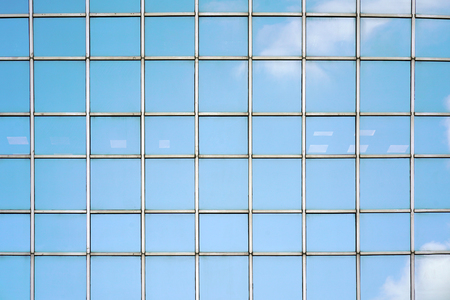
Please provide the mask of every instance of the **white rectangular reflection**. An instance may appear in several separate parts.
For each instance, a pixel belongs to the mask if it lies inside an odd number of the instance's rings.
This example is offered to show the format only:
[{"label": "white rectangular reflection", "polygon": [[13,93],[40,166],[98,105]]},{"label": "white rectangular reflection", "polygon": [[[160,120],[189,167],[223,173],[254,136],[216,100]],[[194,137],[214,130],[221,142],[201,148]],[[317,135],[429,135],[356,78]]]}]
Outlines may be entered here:
[{"label": "white rectangular reflection", "polygon": [[387,153],[405,153],[407,150],[409,146],[410,145],[390,145],[387,151]]},{"label": "white rectangular reflection", "polygon": [[308,151],[308,152],[315,153],[326,153],[328,146],[329,145],[310,145]]},{"label": "white rectangular reflection", "polygon": [[8,143],[11,145],[28,145],[28,142],[27,137],[7,137]]},{"label": "white rectangular reflection", "polygon": [[376,130],[360,130],[360,136],[374,136]]},{"label": "white rectangular reflection", "polygon": [[127,141],[125,140],[110,140],[111,149],[112,148],[127,148]]},{"label": "white rectangular reflection", "polygon": [[170,140],[159,140],[159,148],[170,148]]},{"label": "white rectangular reflection", "polygon": [[312,135],[317,136],[331,136],[333,135],[333,131],[314,131],[314,134]]}]

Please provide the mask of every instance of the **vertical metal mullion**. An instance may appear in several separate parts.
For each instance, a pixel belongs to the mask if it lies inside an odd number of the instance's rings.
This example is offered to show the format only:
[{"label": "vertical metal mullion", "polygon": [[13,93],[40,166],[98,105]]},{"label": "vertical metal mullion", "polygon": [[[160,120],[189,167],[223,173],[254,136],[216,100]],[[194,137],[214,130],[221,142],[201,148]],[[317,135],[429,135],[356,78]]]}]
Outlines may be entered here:
[{"label": "vertical metal mullion", "polygon": [[361,0],[357,0],[356,3],[356,75],[356,100],[355,135],[355,152],[356,156],[355,167],[355,188],[356,186],[355,195],[355,206],[356,212],[355,217],[356,259],[356,290],[357,300],[361,300],[361,268],[360,245],[360,78],[361,58],[360,60],[361,38],[360,30],[361,22]]},{"label": "vertical metal mullion", "polygon": [[415,144],[414,135],[414,126],[415,122],[414,118],[415,112],[415,27],[416,5],[416,0],[411,0],[411,11],[412,15],[411,22],[411,75],[410,80],[411,84],[410,105],[411,112],[410,121],[410,147],[411,151],[410,164],[410,249],[411,253],[410,260],[410,299],[415,300],[415,256],[414,251],[415,247],[414,234],[415,229],[414,228],[414,211],[415,207],[414,190],[414,181],[415,163],[414,159],[415,151],[414,142]]},{"label": "vertical metal mullion", "polygon": [[86,16],[86,86],[86,132],[86,214],[87,230],[86,238],[87,236],[86,247],[86,299],[90,300],[90,296],[91,278],[90,274],[91,266],[91,255],[90,257],[91,249],[91,223],[90,200],[90,189],[91,191],[90,182],[90,114],[90,15],[90,0],[86,0],[85,4]]},{"label": "vertical metal mullion", "polygon": [[302,64],[301,85],[302,89],[301,98],[302,120],[302,135],[301,137],[302,141],[301,145],[302,149],[302,172],[301,176],[302,180],[301,185],[302,183],[302,201],[301,205],[302,211],[302,299],[305,300],[307,299],[306,288],[306,242],[306,0],[302,0]]},{"label": "vertical metal mullion", "polygon": [[141,44],[140,50],[141,60],[140,58],[141,66],[141,73],[140,77],[141,83],[141,113],[140,120],[141,144],[141,148],[140,152],[141,156],[140,161],[141,159],[141,299],[144,300],[146,299],[146,289],[145,285],[146,281],[146,272],[145,243],[145,196],[145,0],[140,1],[141,6],[140,10],[140,30],[141,38],[140,36]]},{"label": "vertical metal mullion", "polygon": [[248,0],[248,8],[249,12],[248,19],[248,57],[249,55],[248,64],[248,207],[249,211],[248,216],[248,247],[249,255],[248,259],[249,275],[249,300],[253,300],[253,220],[253,186],[252,155],[252,80],[253,82],[252,73],[252,42],[253,38],[252,21],[252,0]]},{"label": "vertical metal mullion", "polygon": [[34,139],[35,135],[34,120],[34,41],[33,37],[34,33],[33,20],[33,0],[29,0],[29,52],[30,58],[29,62],[30,78],[30,300],[34,300],[35,266],[35,258],[34,254],[35,250],[35,179],[35,166]]},{"label": "vertical metal mullion", "polygon": [[199,185],[199,102],[198,104],[199,98],[199,52],[199,0],[195,0],[195,58],[194,81],[194,102],[195,124],[195,142],[194,140],[195,148],[195,176],[194,180],[195,184],[195,244],[195,299],[200,300],[199,256]]}]

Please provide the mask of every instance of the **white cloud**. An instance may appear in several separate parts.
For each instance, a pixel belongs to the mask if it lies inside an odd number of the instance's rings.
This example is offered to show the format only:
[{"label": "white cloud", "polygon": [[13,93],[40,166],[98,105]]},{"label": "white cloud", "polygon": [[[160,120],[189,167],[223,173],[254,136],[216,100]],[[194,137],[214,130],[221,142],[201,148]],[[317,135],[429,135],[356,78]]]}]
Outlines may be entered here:
[{"label": "white cloud", "polygon": [[310,54],[315,56],[328,55],[339,52],[338,50],[351,46],[353,47],[351,43],[354,43],[355,39],[354,33],[355,27],[355,22],[351,19],[341,18],[343,19],[313,19],[309,21],[307,32],[307,47],[309,47],[308,51]]},{"label": "white cloud", "polygon": [[418,13],[438,13],[444,10],[450,9],[450,1],[446,0],[417,0],[416,7],[417,14]]},{"label": "white cloud", "polygon": [[447,144],[448,149],[450,150],[450,118],[448,117],[443,119],[442,123],[446,129],[445,136]]},{"label": "white cloud", "polygon": [[232,1],[223,1],[217,0],[219,1],[212,1],[204,5],[203,8],[204,10],[209,12],[224,11],[228,12],[233,11],[239,11],[241,7],[240,1],[236,1],[230,0]]},{"label": "white cloud", "polygon": [[388,276],[385,282],[381,288],[380,295],[372,300],[410,300],[410,273],[409,260],[405,265],[402,270],[401,277],[399,280],[395,280],[392,276]]},{"label": "white cloud", "polygon": [[361,31],[361,35],[364,39],[368,39],[374,32],[390,22],[390,20],[386,18],[375,18],[373,19],[366,19],[362,22]]},{"label": "white cloud", "polygon": [[239,63],[233,68],[233,74],[236,79],[243,79],[244,76],[247,76],[247,65],[246,61],[243,61]]},{"label": "white cloud", "polygon": [[300,74],[299,66],[297,64],[290,61],[275,61],[277,62],[269,61],[262,61],[257,64],[268,74],[279,80],[286,80],[298,78]]},{"label": "white cloud", "polygon": [[449,112],[450,110],[450,95],[448,95],[444,100],[444,105]]},{"label": "white cloud", "polygon": [[386,13],[405,14],[409,14],[411,11],[411,0],[367,0],[362,2],[362,12],[375,13]]},{"label": "white cloud", "polygon": [[323,1],[317,5],[313,7],[311,7],[311,10],[315,12],[334,13],[350,13],[355,12],[356,7],[355,2],[354,0],[331,0],[329,1]]},{"label": "white cloud", "polygon": [[302,36],[301,19],[297,18],[293,18],[290,22],[284,23],[268,24],[263,26],[258,32],[256,36],[257,45],[264,45],[262,50],[257,54],[264,56],[269,56],[278,55],[282,56],[297,55],[301,55],[302,47],[301,48]]}]

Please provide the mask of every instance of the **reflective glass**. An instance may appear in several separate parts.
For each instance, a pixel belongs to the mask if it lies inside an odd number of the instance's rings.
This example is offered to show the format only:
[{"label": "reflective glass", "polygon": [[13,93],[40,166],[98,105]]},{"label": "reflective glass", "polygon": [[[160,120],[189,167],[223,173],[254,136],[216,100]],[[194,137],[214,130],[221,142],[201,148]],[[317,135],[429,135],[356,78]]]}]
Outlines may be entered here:
[{"label": "reflective glass", "polygon": [[163,1],[157,0],[146,0],[145,3],[145,11],[148,12],[193,12],[194,8],[195,0],[167,0]]},{"label": "reflective glass", "polygon": [[[201,214],[199,222],[200,226],[200,251],[205,252],[248,252],[248,216],[245,214]],[[214,299],[217,299],[218,295],[217,293]]]},{"label": "reflective glass", "polygon": [[415,213],[415,225],[414,229],[415,237],[415,250],[430,251],[450,251],[450,213]]},{"label": "reflective glass", "polygon": [[140,0],[116,0],[112,1],[108,0],[90,0],[90,12],[99,13],[127,13],[140,12]]},{"label": "reflective glass", "polygon": [[194,26],[195,28],[194,17],[147,17],[145,21],[145,32],[146,36],[145,51],[145,55],[156,56],[190,56],[194,55]]},{"label": "reflective glass", "polygon": [[356,4],[355,0],[303,0],[306,1],[306,12],[325,13],[355,13],[356,9]]},{"label": "reflective glass", "polygon": [[30,251],[30,215],[24,214],[0,214],[0,252],[26,252]]},{"label": "reflective glass", "polygon": [[111,214],[107,215],[103,214],[95,214],[91,216],[91,243],[92,251],[97,252],[138,252],[140,249],[140,214]]},{"label": "reflective glass", "polygon": [[2,101],[0,101],[0,112],[28,112],[30,103],[30,87],[29,80],[30,76],[29,71],[29,62],[23,61],[15,62],[3,61],[0,64],[0,82],[2,83],[0,86],[0,95],[2,95]]},{"label": "reflective glass", "polygon": [[435,158],[437,159],[428,158],[426,159],[415,159],[415,170],[414,175],[415,181],[414,185],[415,205],[416,208],[420,208],[437,209],[450,208],[450,202],[448,197],[449,193],[450,171],[450,159]]},{"label": "reflective glass", "polygon": [[355,92],[356,88],[356,66],[355,62],[337,61],[308,61],[306,64],[306,110],[314,112],[355,112],[356,98]]},{"label": "reflective glass", "polygon": [[193,252],[195,249],[195,214],[146,214],[146,252]]},{"label": "reflective glass", "polygon": [[244,12],[248,11],[248,0],[199,0],[199,8],[200,12]]},{"label": "reflective glass", "polygon": [[415,69],[415,110],[418,112],[450,112],[450,85],[448,84],[450,81],[450,63],[446,62],[417,62]]},{"label": "reflective glass", "polygon": [[248,151],[247,128],[247,118],[243,117],[203,117],[199,119],[200,141],[200,154],[246,154]]},{"label": "reflective glass", "polygon": [[432,0],[434,1],[426,0],[416,0],[416,13],[420,14],[437,15],[450,15],[450,3],[446,0]]},{"label": "reflective glass", "polygon": [[355,138],[354,133],[355,121],[353,117],[308,117],[306,120],[306,148],[307,154],[355,154]]},{"label": "reflective glass", "polygon": [[417,255],[415,258],[415,299],[420,300],[437,299],[442,300],[447,299],[450,294],[450,287],[448,283],[450,278],[450,255],[435,255],[431,256],[425,255],[421,256]]},{"label": "reflective glass", "polygon": [[91,104],[90,108],[92,112],[140,112],[140,61],[95,61],[90,63],[90,93]]},{"label": "reflective glass", "polygon": [[3,43],[0,43],[0,56],[5,57],[18,56],[22,56],[29,57],[29,46],[28,29],[29,25],[28,23],[28,19],[24,18],[2,18],[0,21],[0,39]]},{"label": "reflective glass", "polygon": [[30,299],[30,256],[0,256],[0,282],[2,282],[2,288],[1,292],[2,300],[26,300]]},{"label": "reflective glass", "polygon": [[418,154],[446,154],[450,153],[450,117],[415,117],[415,152]]},{"label": "reflective glass", "polygon": [[439,57],[450,58],[450,20],[443,20],[421,19],[417,19],[416,22],[416,57]]},{"label": "reflective glass", "polygon": [[306,39],[306,48],[308,56],[355,56],[355,19],[351,18],[307,18]]},{"label": "reflective glass", "polygon": [[302,252],[302,218],[301,214],[253,214],[253,250],[259,252]]},{"label": "reflective glass", "polygon": [[140,121],[139,117],[93,117],[91,120],[91,150],[92,154],[140,154]]},{"label": "reflective glass", "polygon": [[254,0],[253,3],[253,11],[256,12],[300,12],[302,8],[301,5],[301,0],[279,0],[275,1],[271,0]]},{"label": "reflective glass", "polygon": [[139,209],[141,198],[140,181],[141,175],[140,164],[140,160],[136,159],[93,159],[91,162],[91,209]]},{"label": "reflective glass", "polygon": [[199,110],[210,112],[246,112],[248,109],[248,65],[247,61],[201,61],[199,64]]},{"label": "reflective glass", "polygon": [[29,117],[0,117],[0,154],[30,154],[30,147],[29,143],[30,139],[30,132]]},{"label": "reflective glass", "polygon": [[83,61],[38,61],[34,63],[34,77],[35,111],[40,112],[85,112],[85,62]]},{"label": "reflective glass", "polygon": [[66,0],[62,1],[58,0],[33,0],[33,12],[36,13],[85,13],[85,2],[87,1],[81,0]]},{"label": "reflective glass", "polygon": [[[411,14],[411,0],[391,0],[387,1],[379,0],[361,0],[361,13],[388,14]],[[421,0],[415,0],[418,2]]]},{"label": "reflective glass", "polygon": [[253,150],[254,154],[301,154],[301,117],[253,117]]},{"label": "reflective glass", "polygon": [[85,117],[35,117],[35,150],[36,154],[86,154],[86,121]]},{"label": "reflective glass", "polygon": [[[320,252],[335,251],[339,252],[346,251],[355,251],[355,215],[351,214],[308,214],[306,219],[307,225],[306,231],[307,245],[307,251],[322,251]],[[328,297],[320,298],[321,299],[328,299]]]},{"label": "reflective glass", "polygon": [[172,116],[170,117],[146,117],[145,144],[145,152],[148,154],[194,154],[194,117],[176,117]]},{"label": "reflective glass", "polygon": [[30,161],[27,159],[0,159],[0,209],[30,209]]},{"label": "reflective glass", "polygon": [[4,1],[0,2],[0,14],[28,14],[29,1],[27,0],[16,0],[14,1]]}]

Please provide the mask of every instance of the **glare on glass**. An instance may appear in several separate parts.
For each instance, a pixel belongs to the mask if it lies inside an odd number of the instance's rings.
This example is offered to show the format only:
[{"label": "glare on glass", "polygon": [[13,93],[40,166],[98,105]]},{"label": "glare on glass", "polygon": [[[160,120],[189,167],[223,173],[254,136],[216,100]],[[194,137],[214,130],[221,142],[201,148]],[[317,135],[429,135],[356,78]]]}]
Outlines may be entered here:
[{"label": "glare on glass", "polygon": [[0,101],[0,112],[29,112],[30,99],[29,68],[29,62],[23,61],[2,61],[0,64],[0,82],[3,82],[0,86],[0,95],[2,95],[2,101]]},{"label": "glare on glass", "polygon": [[428,158],[424,159],[415,159],[414,179],[415,181],[414,185],[415,207],[418,208],[439,209],[450,208],[450,202],[448,197],[450,177],[450,159],[436,158]]},{"label": "glare on glass", "polygon": [[137,117],[91,117],[91,154],[140,154],[140,119]]},{"label": "glare on glass", "polygon": [[29,299],[30,295],[30,256],[0,256],[0,282],[2,282],[2,300],[24,300]]},{"label": "glare on glass", "polygon": [[17,0],[15,1],[4,1],[0,3],[0,14],[28,14],[29,2],[28,0]]},{"label": "glare on glass", "polygon": [[90,0],[90,12],[99,13],[127,13],[140,12],[140,0],[117,0],[113,1],[105,0]]},{"label": "glare on glass", "polygon": [[253,117],[253,150],[254,154],[301,154],[301,117]]},{"label": "glare on glass", "polygon": [[30,215],[24,214],[0,214],[0,252],[26,252],[30,251]]},{"label": "glare on glass", "polygon": [[253,250],[257,252],[302,252],[302,218],[301,214],[253,214]]},{"label": "glare on glass", "polygon": [[450,58],[450,20],[426,19],[417,19],[416,22],[416,57],[435,57]]},{"label": "glare on glass", "polygon": [[244,12],[248,11],[248,0],[199,0],[199,8],[200,12]]},{"label": "glare on glass", "polygon": [[91,217],[91,246],[93,252],[138,252],[140,249],[140,214],[93,214]]},{"label": "glare on glass", "polygon": [[[388,1],[370,0],[361,0],[361,13],[386,14],[411,14],[411,0],[392,0]],[[415,0],[418,2],[421,0]],[[416,8],[417,6],[419,4],[416,4]],[[426,1],[428,0],[423,0]]]},{"label": "glare on glass", "polygon": [[33,0],[33,12],[36,13],[85,13],[85,0],[67,0],[63,1],[53,0]]},{"label": "glare on glass", "polygon": [[201,154],[245,154],[248,152],[247,127],[247,118],[241,117],[202,117],[199,121],[199,127],[200,135],[199,140],[200,144],[199,146]]},{"label": "glare on glass", "polygon": [[2,18],[0,21],[0,39],[3,43],[0,43],[0,57],[9,57],[19,56],[29,57],[29,45],[28,30],[29,24],[27,18]]},{"label": "glare on glass", "polygon": [[30,144],[29,146],[30,138],[30,121],[29,117],[0,117],[0,154],[30,154]]},{"label": "glare on glass", "polygon": [[193,12],[194,8],[195,0],[167,0],[163,1],[157,0],[149,0],[145,1],[145,11],[148,12]]},{"label": "glare on glass", "polygon": [[146,252],[193,252],[195,249],[195,214],[146,214]]},{"label": "glare on glass", "polygon": [[444,299],[448,297],[449,293],[449,287],[448,283],[450,266],[450,255],[435,255],[431,256],[427,255],[415,255],[415,299],[419,300],[438,299]]},{"label": "glare on glass", "polygon": [[301,0],[279,0],[275,1],[269,0],[253,0],[253,11],[256,12],[300,12],[302,8],[301,5]]},{"label": "glare on glass", "polygon": [[450,117],[415,117],[415,152],[418,154],[446,154],[450,153],[450,137],[449,133],[450,127]]},{"label": "glare on glass", "polygon": [[148,154],[194,154],[194,117],[171,117],[146,117],[145,144],[145,152]]},{"label": "glare on glass", "polygon": [[306,148],[307,154],[355,154],[355,138],[354,134],[355,130],[355,121],[353,117],[308,117],[306,120]]},{"label": "glare on glass", "polygon": [[426,0],[416,0],[416,13],[420,14],[433,15],[450,15],[450,3],[446,0],[432,0],[434,1]]},{"label": "glare on glass", "polygon": [[430,251],[450,251],[450,245],[449,241],[450,233],[450,213],[415,213],[415,229],[414,233],[415,237],[415,250]]},{"label": "glare on glass", "polygon": [[331,251],[338,252],[344,252],[355,251],[355,214],[307,214],[306,225],[307,251],[322,252],[327,252]]},{"label": "glare on glass", "polygon": [[0,209],[30,209],[30,161],[27,159],[0,159]]},{"label": "glare on glass", "polygon": [[323,13],[354,13],[356,10],[356,0],[302,0],[306,2],[306,12]]},{"label": "glare on glass", "polygon": [[418,112],[450,112],[450,85],[447,83],[450,82],[450,63],[446,62],[416,62],[415,71],[415,110]]},{"label": "glare on glass", "polygon": [[205,252],[248,252],[248,216],[245,214],[201,214],[199,222],[200,226],[200,231],[199,235],[200,239],[200,251]]}]

